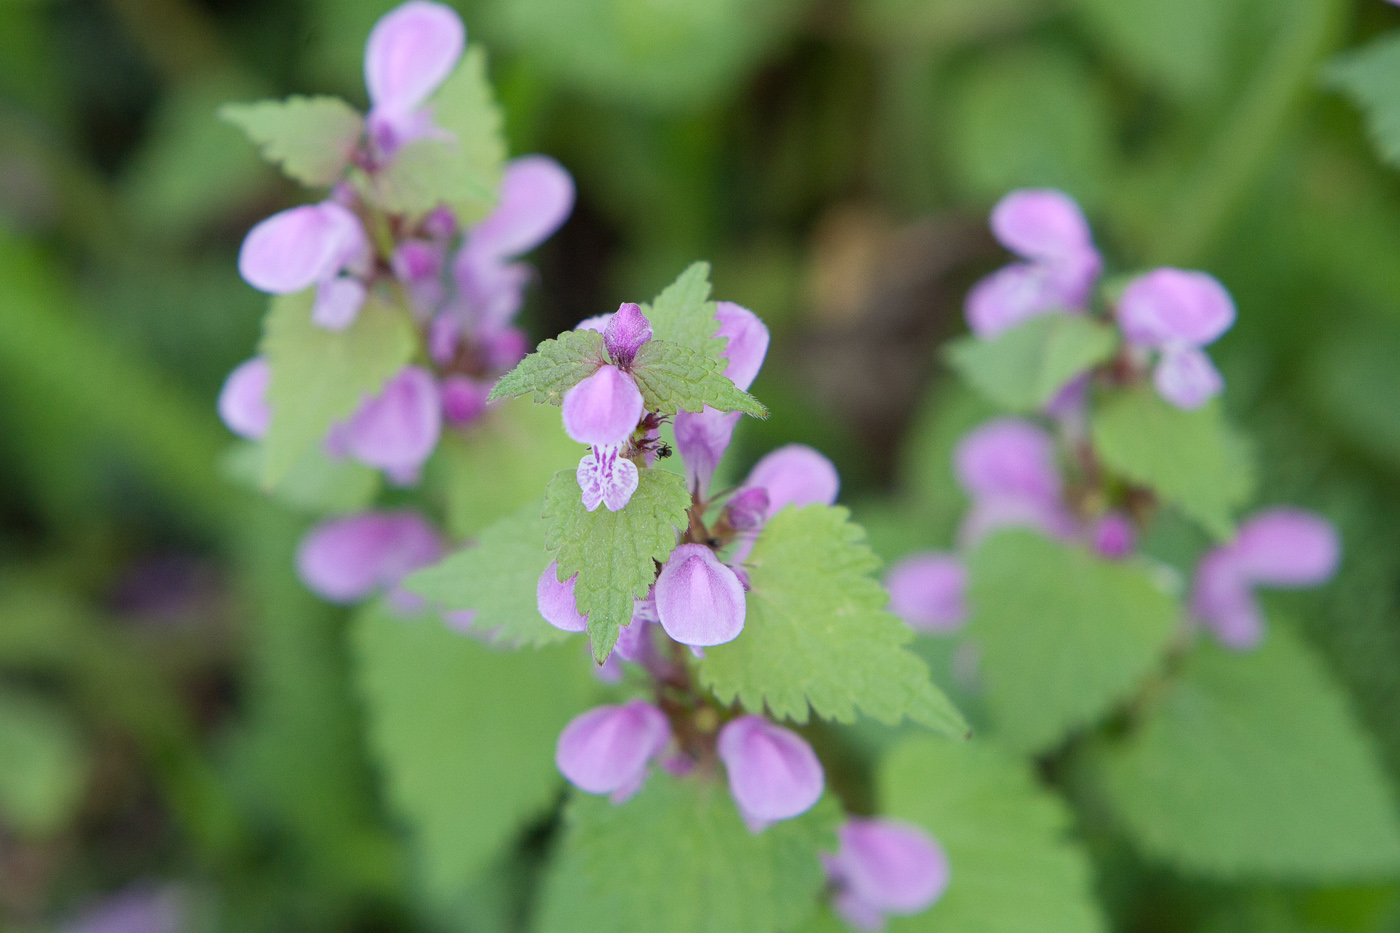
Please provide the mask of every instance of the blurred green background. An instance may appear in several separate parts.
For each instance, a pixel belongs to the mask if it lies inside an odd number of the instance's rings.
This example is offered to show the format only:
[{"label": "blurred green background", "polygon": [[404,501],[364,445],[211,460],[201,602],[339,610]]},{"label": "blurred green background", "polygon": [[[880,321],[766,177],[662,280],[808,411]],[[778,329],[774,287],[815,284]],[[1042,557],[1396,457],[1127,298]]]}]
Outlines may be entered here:
[{"label": "blurred green background", "polygon": [[[961,297],[972,280],[1005,260],[984,227],[989,205],[1015,185],[1060,186],[1086,206],[1114,272],[1167,263],[1211,270],[1235,294],[1241,319],[1213,353],[1228,377],[1232,414],[1256,439],[1265,504],[1295,500],[1339,522],[1348,554],[1339,583],[1290,607],[1346,684],[1400,779],[1400,242],[1400,186],[1367,141],[1361,116],[1323,81],[1329,57],[1400,26],[1400,9],[1365,0],[462,0],[470,38],[487,45],[513,153],[550,152],[576,175],[580,201],[569,224],[533,258],[541,274],[524,319],[537,339],[658,290],[694,257],[713,260],[717,296],[754,308],[774,329],[773,354],[754,391],[775,413],[741,437],[745,458],[794,439],[829,451],[883,555],[946,544],[961,506],[946,467],[952,438],[980,412],[942,376],[935,347],[961,329]],[[304,198],[212,111],[225,100],[329,91],[362,105],[361,47],[389,0],[0,0],[0,931],[45,930],[96,895],[142,879],[179,883],[190,924],[238,930],[432,929],[405,888],[403,854],[364,752],[338,613],[302,591],[290,560],[304,521],[224,480],[218,463],[229,442],[212,405],[223,376],[254,349],[264,299],[238,278],[233,257],[253,221]],[[1101,889],[1119,930],[1382,930],[1394,892],[1223,891],[1131,865],[1125,852],[1100,848]],[[460,929],[508,929],[520,891],[486,878],[481,903],[499,902]]]}]

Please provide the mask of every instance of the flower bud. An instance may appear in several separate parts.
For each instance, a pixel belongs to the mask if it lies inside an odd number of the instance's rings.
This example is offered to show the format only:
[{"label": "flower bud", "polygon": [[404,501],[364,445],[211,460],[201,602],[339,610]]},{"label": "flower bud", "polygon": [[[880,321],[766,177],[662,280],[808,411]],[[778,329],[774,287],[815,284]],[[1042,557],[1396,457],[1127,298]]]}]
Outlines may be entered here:
[{"label": "flower bud", "polygon": [[1136,544],[1136,531],[1130,517],[1120,512],[1111,512],[1100,517],[1093,525],[1090,534],[1092,545],[1095,551],[1104,557],[1115,560],[1127,558],[1134,552]]},{"label": "flower bud", "polygon": [[379,395],[364,402],[338,433],[338,439],[345,451],[366,465],[383,470],[398,482],[413,482],[421,466],[435,449],[441,432],[442,404],[435,380],[427,370],[411,366],[405,368],[384,386]]},{"label": "flower bud", "polygon": [[1163,351],[1162,355],[1153,372],[1153,382],[1160,396],[1177,408],[1189,411],[1198,409],[1223,391],[1224,385],[1223,379],[1211,360],[1202,350],[1192,347],[1174,347]]},{"label": "flower bud", "polygon": [[1231,327],[1235,320],[1236,310],[1230,295],[1218,281],[1208,274],[1171,268],[1160,268],[1134,279],[1124,291],[1117,309],[1118,320],[1128,342],[1142,347],[1202,347],[1215,341]]},{"label": "flower bud", "polygon": [[443,379],[439,388],[441,397],[443,414],[447,421],[455,426],[464,426],[473,422],[485,412],[488,406],[487,400],[492,388],[491,384],[475,380],[465,376],[449,376]]},{"label": "flower bud", "polygon": [[373,511],[320,523],[308,533],[297,549],[297,566],[300,577],[309,589],[331,602],[346,603],[357,601],[378,590],[393,589],[408,573],[434,563],[442,554],[441,544],[432,526],[416,513],[408,511],[386,512]]},{"label": "flower bud", "polygon": [[770,723],[760,715],[745,715],[731,721],[719,731],[716,752],[726,768],[731,793],[742,815],[753,825],[796,817],[811,808],[821,797],[824,786],[824,773],[820,762],[808,743],[794,732]]},{"label": "flower bud", "polygon": [[860,930],[882,930],[886,914],[909,915],[920,913],[936,902],[946,889],[950,878],[950,866],[945,852],[925,831],[915,826],[890,820],[850,818],[838,831],[840,847],[835,855],[823,855],[823,863],[835,889],[834,906],[852,926]]},{"label": "flower bud", "polygon": [[636,303],[623,303],[607,323],[603,331],[605,347],[610,357],[617,365],[625,368],[631,366],[639,349],[652,338],[653,331],[650,323]]},{"label": "flower bud", "polygon": [[809,446],[798,444],[790,444],[769,453],[754,466],[744,483],[744,487],[759,487],[766,491],[769,502],[767,517],[771,517],[788,505],[833,504],[839,491],[839,475],[830,460]]},{"label": "flower bud", "polygon": [[909,556],[895,564],[885,579],[890,595],[890,610],[901,618],[912,628],[926,632],[943,633],[956,631],[968,618],[965,597],[967,574],[961,562],[951,555],[935,553],[923,553]]},{"label": "flower bud", "polygon": [[641,394],[631,377],[615,366],[605,365],[569,390],[564,396],[562,413],[565,430],[569,437],[578,442],[595,446],[617,446],[627,441],[645,412]]},{"label": "flower bud", "polygon": [[641,700],[632,700],[625,704],[598,707],[574,718],[565,728],[558,739],[555,758],[557,767],[567,780],[588,793],[614,795],[614,802],[619,802],[639,789],[646,776],[648,763],[665,749],[671,738],[671,729],[666,716],[656,706]]},{"label": "flower bud", "polygon": [[769,513],[770,503],[767,491],[759,487],[749,487],[740,490],[731,497],[725,511],[725,517],[729,525],[737,531],[747,531],[760,527],[766,520]]},{"label": "flower bud", "polygon": [[558,578],[558,562],[553,560],[541,575],[537,585],[537,607],[540,614],[550,625],[565,632],[583,632],[587,630],[587,617],[578,611],[575,599],[576,573],[563,583]]},{"label": "flower bud", "polygon": [[640,480],[638,469],[632,461],[620,455],[619,446],[595,446],[581,460],[576,471],[576,479],[581,490],[583,503],[588,511],[595,511],[601,503],[610,511],[618,511],[625,507],[638,487]]},{"label": "flower bud", "polygon": [[734,572],[720,561],[709,548],[694,544],[683,544],[674,549],[655,584],[655,600],[660,623],[669,636],[682,644],[693,646],[713,646],[731,641],[742,632],[746,614],[745,591]]},{"label": "flower bud", "polygon": [[259,356],[248,360],[236,367],[228,376],[220,393],[217,405],[219,415],[232,432],[251,440],[261,440],[270,426],[271,412],[267,402],[267,393],[271,375],[270,366],[264,357]]}]

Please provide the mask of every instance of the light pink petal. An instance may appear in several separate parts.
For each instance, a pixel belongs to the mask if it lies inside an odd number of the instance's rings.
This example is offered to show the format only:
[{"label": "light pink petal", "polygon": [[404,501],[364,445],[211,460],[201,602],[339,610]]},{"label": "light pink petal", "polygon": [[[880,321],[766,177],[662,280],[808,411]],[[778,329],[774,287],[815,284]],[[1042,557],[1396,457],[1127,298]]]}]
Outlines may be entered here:
[{"label": "light pink petal", "polygon": [[851,818],[839,830],[840,848],[835,857],[823,858],[829,873],[837,887],[848,891],[860,900],[885,914],[911,915],[924,911],[943,894],[950,879],[950,866],[946,854],[934,839],[919,827],[891,820]]},{"label": "light pink petal", "polygon": [[219,396],[217,406],[220,417],[232,432],[251,440],[259,440],[266,434],[271,418],[271,412],[267,402],[267,393],[271,375],[270,367],[266,359],[260,356],[248,360],[236,367],[227,378]]},{"label": "light pink petal", "polygon": [[709,548],[694,544],[684,544],[675,549],[660,573],[655,586],[655,600],[660,623],[669,636],[680,643],[693,646],[712,646],[732,641],[742,631],[746,615],[745,590],[733,570],[721,563]]},{"label": "light pink petal", "polygon": [[1333,525],[1321,516],[1300,509],[1283,507],[1272,509],[1255,515],[1241,526],[1237,537],[1231,546],[1233,564],[1244,579],[1254,584],[1275,587],[1310,587],[1325,583],[1336,573],[1341,557],[1341,541]]},{"label": "light pink petal", "polygon": [[1031,422],[1017,418],[1005,417],[989,421],[971,431],[962,438],[954,452],[954,472],[961,487],[973,499],[989,497],[1014,497],[1046,502],[1059,502],[1061,479],[1056,461],[1054,440],[1048,432]]},{"label": "light pink petal", "polygon": [[569,437],[578,442],[595,446],[616,446],[626,442],[636,428],[644,412],[642,395],[631,377],[615,366],[605,365],[569,390],[563,400],[562,413],[565,430]]},{"label": "light pink petal", "polygon": [[737,531],[750,531],[758,528],[765,523],[770,511],[770,503],[767,491],[760,487],[749,487],[740,490],[731,497],[725,508],[724,516],[729,525]]},{"label": "light pink petal", "polygon": [[1193,585],[1191,604],[1193,612],[1217,637],[1225,646],[1238,650],[1252,649],[1262,640],[1265,628],[1262,612],[1248,582],[1240,573],[1229,548],[1213,550],[1198,565]]},{"label": "light pink petal", "polygon": [[442,554],[441,544],[433,527],[415,512],[369,512],[321,523],[306,535],[298,549],[297,566],[300,577],[309,589],[331,602],[353,602],[380,590],[393,588],[410,572],[435,562]]},{"label": "light pink petal", "polygon": [[465,29],[458,14],[448,6],[423,0],[409,0],[383,16],[372,29],[367,42],[364,67],[366,85],[374,110],[389,116],[405,115],[419,107],[450,75],[462,53],[465,42]]},{"label": "light pink petal", "polygon": [[974,549],[983,540],[996,531],[1017,528],[1033,529],[1055,540],[1070,541],[1079,537],[1081,530],[1077,520],[1061,502],[1016,496],[988,496],[975,500],[964,516],[957,534],[958,547],[967,550]]},{"label": "light pink petal", "polygon": [[981,338],[989,339],[1014,328],[1032,317],[1068,309],[1044,268],[1033,263],[1015,263],[1004,267],[979,280],[968,293],[965,303],[965,317],[971,333]]},{"label": "light pink petal", "polygon": [[630,367],[641,347],[652,338],[653,331],[650,323],[641,311],[640,306],[634,303],[623,303],[611,317],[604,329],[605,347],[612,360],[619,366]]},{"label": "light pink petal", "polygon": [[494,385],[490,382],[476,380],[466,376],[455,375],[444,378],[440,386],[440,391],[444,418],[453,425],[459,427],[471,424],[486,411],[488,397]]},{"label": "light pink petal", "polygon": [[503,174],[497,206],[489,216],[469,232],[466,247],[473,254],[498,260],[523,255],[538,246],[561,226],[572,212],[576,189],[571,176],[556,160],[544,155],[529,155],[509,161]]},{"label": "light pink petal", "polygon": [[1132,520],[1123,512],[1110,512],[1097,519],[1090,529],[1090,541],[1095,551],[1104,557],[1115,560],[1124,559],[1132,555],[1136,546],[1136,531]]},{"label": "light pink petal", "polygon": [[968,611],[965,599],[967,573],[961,562],[952,555],[932,552],[912,555],[896,563],[889,572],[885,581],[890,594],[890,610],[916,630],[939,633],[955,631],[966,621]]},{"label": "light pink petal", "polygon": [[618,511],[624,508],[639,485],[639,471],[632,461],[620,455],[619,446],[595,446],[581,460],[576,471],[576,478],[582,493],[582,500],[588,512],[595,511],[601,503],[610,511]]},{"label": "light pink petal", "polygon": [[885,914],[876,906],[863,900],[855,892],[848,890],[836,890],[832,897],[832,907],[846,924],[860,933],[877,933],[886,929],[887,925]]},{"label": "light pink petal", "polygon": [[1092,230],[1077,203],[1065,193],[1050,189],[1023,189],[1009,192],[993,209],[990,224],[995,237],[1008,249],[1027,259],[1052,263],[1065,257],[1093,250]]},{"label": "light pink petal", "polygon": [[639,776],[644,776],[649,762],[665,748],[671,737],[670,723],[660,709],[642,700],[633,700],[623,705],[598,707],[575,718],[565,727],[558,740],[555,759],[558,768],[565,778],[584,791],[595,794],[612,794],[624,789],[634,790]]},{"label": "light pink petal", "polygon": [[754,466],[743,485],[765,489],[768,497],[770,518],[788,505],[799,506],[814,504],[834,505],[839,491],[839,476],[832,461],[808,445],[790,444],[769,453]]},{"label": "light pink petal", "polygon": [[453,275],[466,313],[477,331],[490,334],[503,328],[514,318],[523,303],[525,287],[533,276],[533,270],[526,264],[506,262],[496,257],[473,254],[464,249],[460,251],[453,267]]},{"label": "light pink petal", "polygon": [[311,317],[313,322],[324,329],[337,332],[345,330],[354,322],[366,298],[366,288],[359,280],[346,276],[339,276],[323,281],[318,284]]},{"label": "light pink petal", "polygon": [[613,316],[612,312],[581,320],[573,329],[581,331],[591,331],[599,333],[604,333],[607,325]]},{"label": "light pink petal", "polygon": [[289,294],[301,291],[320,281],[330,278],[363,252],[367,244],[358,220],[352,212],[332,200],[323,203],[292,208],[271,216],[255,225],[244,239],[239,256],[239,272],[246,281],[259,290],[273,294]]},{"label": "light pink petal", "polygon": [[583,632],[587,630],[587,617],[578,611],[575,600],[575,589],[577,574],[562,582],[558,578],[558,562],[553,560],[542,574],[537,585],[537,608],[541,615],[550,625],[567,632]]},{"label": "light pink petal", "polygon": [[717,302],[716,317],[720,324],[715,336],[728,340],[723,354],[727,360],[725,375],[739,388],[746,391],[750,388],[762,366],[769,346],[770,336],[768,329],[754,313],[733,302]]},{"label": "light pink petal", "polygon": [[1134,279],[1126,288],[1119,302],[1117,313],[1120,325],[1127,340],[1135,345],[1149,347],[1178,345],[1201,347],[1213,342],[1228,330],[1235,321],[1236,311],[1230,295],[1218,281],[1208,274],[1171,268],[1160,268]]},{"label": "light pink petal", "polygon": [[725,766],[732,795],[741,813],[753,822],[768,822],[793,818],[810,809],[821,797],[824,786],[824,773],[820,762],[808,743],[793,731],[769,723],[762,716],[746,715],[729,722],[720,731],[717,744],[718,755]]},{"label": "light pink petal", "polygon": [[707,406],[699,413],[679,412],[672,418],[677,448],[684,462],[688,485],[702,494],[706,493],[715,470],[732,439],[733,433],[743,413],[736,412],[721,412]]},{"label": "light pink petal", "polygon": [[1208,355],[1202,350],[1192,347],[1167,349],[1162,355],[1153,372],[1153,382],[1160,396],[1175,407],[1189,411],[1199,409],[1224,390],[1224,381]]},{"label": "light pink petal", "polygon": [[378,396],[367,400],[345,424],[340,438],[347,453],[368,466],[402,475],[416,471],[429,457],[437,445],[442,426],[442,404],[435,379],[428,371],[418,367],[407,367],[385,385]]}]

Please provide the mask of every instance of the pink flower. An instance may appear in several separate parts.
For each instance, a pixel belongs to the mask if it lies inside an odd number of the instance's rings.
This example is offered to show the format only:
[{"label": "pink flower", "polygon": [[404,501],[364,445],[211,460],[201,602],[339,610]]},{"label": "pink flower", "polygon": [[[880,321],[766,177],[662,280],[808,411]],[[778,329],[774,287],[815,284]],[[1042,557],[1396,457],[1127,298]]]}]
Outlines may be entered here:
[{"label": "pink flower", "polygon": [[744,715],[727,723],[719,732],[717,747],[718,755],[725,766],[732,795],[741,814],[755,833],[771,822],[796,817],[814,806],[824,790],[824,773],[820,762],[808,743],[794,732],[770,723],[759,715]]},{"label": "pink flower", "polygon": [[1233,324],[1237,313],[1229,294],[1217,280],[1205,273],[1163,267],[1134,279],[1125,290],[1117,308],[1118,319],[1126,340],[1137,348],[1159,352],[1159,359],[1154,372],[1154,383],[1161,397],[1185,411],[1199,408],[1223,390],[1223,379],[1201,348],[1219,339]]},{"label": "pink flower", "polygon": [[378,395],[366,400],[348,420],[332,429],[327,446],[335,453],[351,456],[368,466],[382,470],[397,483],[407,485],[416,481],[422,466],[435,449],[441,433],[442,403],[433,375],[422,368],[410,366],[405,368],[385,385]]},{"label": "pink flower", "polygon": [[316,285],[317,291],[311,319],[328,330],[342,330],[352,324],[366,295],[362,281],[344,273],[367,272],[371,248],[358,219],[350,210],[331,199],[317,204],[300,206],[277,213],[256,224],[244,239],[239,256],[239,272],[248,283],[263,292],[280,295],[293,294]]},{"label": "pink flower", "polygon": [[611,446],[621,445],[629,439],[644,413],[644,403],[640,392],[631,376],[614,365],[604,365],[596,372],[573,387],[565,394],[562,407],[565,431],[571,439],[588,445]]},{"label": "pink flower", "polygon": [[605,505],[609,511],[618,511],[625,507],[640,484],[640,474],[634,462],[622,456],[620,445],[595,445],[580,461],[576,471],[576,478],[582,492],[582,501],[588,511],[595,511],[600,505]]},{"label": "pink flower", "polygon": [[551,625],[560,630],[570,632],[583,632],[587,630],[587,617],[578,611],[575,598],[576,573],[563,583],[558,578],[558,562],[553,560],[540,577],[537,586],[537,608],[543,618]]},{"label": "pink flower", "polygon": [[855,930],[876,931],[884,928],[886,915],[911,915],[923,912],[939,899],[947,888],[951,874],[948,858],[938,843],[919,827],[890,820],[851,818],[839,830],[840,847],[836,855],[823,855],[823,863],[834,889],[833,903],[837,911]]},{"label": "pink flower", "polygon": [[923,552],[906,557],[891,568],[885,581],[890,594],[890,610],[904,620],[913,629],[934,633],[954,632],[964,624],[968,613],[965,597],[967,574],[961,562],[951,555],[929,552]]},{"label": "pink flower", "polygon": [[234,369],[227,378],[219,396],[217,406],[220,417],[234,433],[251,440],[262,440],[270,426],[271,412],[267,402],[267,393],[271,375],[270,366],[264,357],[259,356],[246,361]]},{"label": "pink flower", "polygon": [[369,135],[382,155],[389,157],[406,142],[429,135],[434,131],[430,115],[423,106],[431,95],[451,74],[464,49],[465,31],[460,18],[449,6],[424,0],[409,0],[383,16],[374,26],[367,41],[364,65],[366,85],[371,103],[367,124]]},{"label": "pink flower", "polygon": [[663,751],[671,739],[670,723],[660,709],[642,700],[633,700],[621,706],[601,706],[576,717],[565,727],[558,740],[555,757],[556,765],[565,778],[585,792],[611,795],[613,803],[620,803],[636,793],[645,782],[649,763]]},{"label": "pink flower", "polygon": [[956,478],[973,503],[959,530],[959,543],[965,547],[973,547],[994,530],[1009,527],[1030,527],[1054,538],[1069,539],[1078,534],[1078,524],[1062,501],[1062,483],[1055,457],[1054,440],[1044,429],[1024,419],[999,417],[967,433],[954,451],[954,470]]},{"label": "pink flower", "polygon": [[314,528],[303,538],[297,552],[297,569],[304,584],[323,598],[336,603],[356,602],[378,591],[394,591],[403,578],[413,571],[437,562],[442,553],[442,546],[433,527],[418,514],[410,511],[379,512],[373,511],[323,522]]},{"label": "pink flower", "polygon": [[732,569],[720,562],[711,550],[703,545],[683,544],[674,549],[655,584],[655,601],[660,624],[669,636],[682,644],[701,647],[721,644],[734,640],[742,631],[746,615],[745,589]]}]

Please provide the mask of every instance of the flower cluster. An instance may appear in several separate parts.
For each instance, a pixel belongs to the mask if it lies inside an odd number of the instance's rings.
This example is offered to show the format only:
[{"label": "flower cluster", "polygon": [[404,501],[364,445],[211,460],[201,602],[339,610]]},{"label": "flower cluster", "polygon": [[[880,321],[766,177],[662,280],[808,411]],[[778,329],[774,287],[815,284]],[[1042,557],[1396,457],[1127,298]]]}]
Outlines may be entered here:
[{"label": "flower cluster", "polygon": [[[991,228],[998,241],[1022,259],[995,272],[978,282],[967,296],[966,315],[970,331],[979,338],[992,339],[1034,317],[1055,313],[1090,314],[1103,265],[1087,221],[1075,201],[1054,190],[1022,190],[1009,193],[992,211]],[[1134,378],[1151,368],[1151,378],[1161,398],[1184,410],[1196,410],[1223,391],[1223,380],[1203,348],[1220,338],[1235,322],[1235,308],[1227,291],[1209,274],[1163,267],[1131,279],[1107,315],[1117,322],[1126,346],[1113,371],[1120,378]]]},{"label": "flower cluster", "polygon": [[[488,395],[497,378],[525,356],[526,336],[510,323],[521,306],[530,271],[515,259],[535,248],[561,226],[573,208],[574,186],[569,174],[551,158],[535,155],[512,160],[504,170],[494,211],[465,230],[452,210],[442,205],[420,217],[379,214],[347,180],[336,184],[327,200],[282,211],[258,223],[246,236],[239,257],[239,271],[249,284],[272,295],[287,295],[315,288],[311,321],[332,332],[352,326],[369,294],[377,288],[396,296],[424,339],[423,365],[408,365],[327,434],[322,448],[332,459],[350,459],[381,471],[398,486],[414,484],[445,426],[468,426],[486,410]],[[458,14],[442,4],[413,0],[386,14],[370,32],[364,69],[371,105],[363,134],[347,169],[370,178],[389,170],[397,153],[413,140],[443,136],[426,101],[455,68],[464,48],[465,32]],[[268,360],[257,356],[236,368],[225,383],[218,406],[225,423],[240,436],[260,441],[272,420],[267,399],[270,377]]]}]

